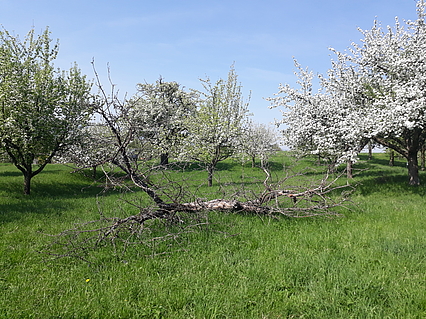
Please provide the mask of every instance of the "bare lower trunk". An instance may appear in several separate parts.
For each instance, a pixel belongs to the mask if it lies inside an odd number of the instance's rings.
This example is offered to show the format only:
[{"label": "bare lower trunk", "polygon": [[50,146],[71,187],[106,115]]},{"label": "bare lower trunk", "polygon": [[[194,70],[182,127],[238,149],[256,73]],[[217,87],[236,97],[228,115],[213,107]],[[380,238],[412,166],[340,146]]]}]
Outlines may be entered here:
[{"label": "bare lower trunk", "polygon": [[30,195],[31,186],[31,182],[32,174],[27,172],[27,173],[24,174],[24,194],[26,195]]},{"label": "bare lower trunk", "polygon": [[420,185],[420,181],[419,174],[417,152],[408,152],[407,161],[408,172],[409,178],[409,185]]},{"label": "bare lower trunk", "polygon": [[395,154],[396,153],[392,150],[390,150],[390,155],[389,166],[394,166]]},{"label": "bare lower trunk", "polygon": [[421,170],[424,171],[425,169],[426,157],[425,152],[426,154],[426,147],[424,144],[421,149]]},{"label": "bare lower trunk", "polygon": [[352,161],[351,160],[347,160],[347,169],[346,167],[347,178],[352,179],[353,177]]},{"label": "bare lower trunk", "polygon": [[368,143],[368,155],[369,153],[368,158],[368,160],[372,160],[372,149],[373,149],[371,141]]},{"label": "bare lower trunk", "polygon": [[213,181],[214,166],[210,164],[210,165],[207,166],[208,176],[208,186],[211,187],[212,187]]}]

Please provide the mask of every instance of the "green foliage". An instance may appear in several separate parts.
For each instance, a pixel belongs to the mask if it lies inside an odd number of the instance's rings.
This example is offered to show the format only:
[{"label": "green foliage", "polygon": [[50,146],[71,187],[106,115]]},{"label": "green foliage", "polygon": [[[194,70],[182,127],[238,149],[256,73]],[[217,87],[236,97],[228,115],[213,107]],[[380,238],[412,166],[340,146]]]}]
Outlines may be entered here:
[{"label": "green foliage", "polygon": [[[52,164],[35,182],[32,200],[19,193],[19,172],[8,164],[0,164],[0,288],[0,318],[363,318],[424,318],[426,314],[426,248],[426,219],[424,213],[426,186],[411,188],[405,184],[406,175],[405,162],[396,158],[394,167],[389,167],[386,154],[374,154],[373,160],[367,161],[367,155],[361,155],[361,162],[355,165],[355,179],[361,183],[353,199],[358,206],[342,217],[309,219],[268,219],[257,216],[216,213],[211,214],[209,229],[190,233],[165,246],[159,245],[149,257],[143,249],[130,251],[125,260],[115,260],[112,247],[99,250],[98,257],[104,262],[100,266],[91,266],[77,260],[67,259],[51,260],[37,252],[52,239],[42,233],[54,234],[73,227],[74,223],[97,219],[98,204],[94,198],[101,190],[81,175],[69,173],[69,168]],[[231,180],[237,181],[257,174],[257,170],[224,160],[219,167],[217,177],[227,184],[222,186],[232,188]],[[120,197],[118,191],[108,191],[99,205],[106,215],[114,215]],[[268,162],[274,174],[283,174],[282,164],[288,165],[289,159],[281,152]],[[188,170],[174,173],[189,176],[205,174],[195,165]],[[300,166],[313,165],[317,159],[304,159]],[[132,213],[131,208],[123,206],[121,214]],[[212,188],[220,194],[221,188]],[[155,256],[163,251],[170,253]]]}]

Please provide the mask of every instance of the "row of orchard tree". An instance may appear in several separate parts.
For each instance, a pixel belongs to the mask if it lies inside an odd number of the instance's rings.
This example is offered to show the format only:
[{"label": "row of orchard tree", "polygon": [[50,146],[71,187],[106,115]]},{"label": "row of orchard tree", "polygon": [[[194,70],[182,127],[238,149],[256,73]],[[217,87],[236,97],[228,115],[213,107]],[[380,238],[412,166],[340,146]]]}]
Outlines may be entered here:
[{"label": "row of orchard tree", "polygon": [[136,94],[129,100],[122,101],[113,93],[108,95],[98,78],[96,83],[100,93],[94,105],[94,111],[101,119],[85,127],[85,140],[64,153],[62,161],[70,161],[82,167],[95,167],[106,162],[114,162],[118,150],[115,142],[117,135],[114,130],[119,132],[127,151],[131,152],[130,157],[136,160],[148,160],[157,156],[161,166],[168,166],[170,156],[173,160],[201,162],[208,170],[208,185],[212,186],[215,168],[219,162],[234,156],[244,161],[251,160],[253,165],[256,158],[260,159],[262,165],[277,149],[278,140],[273,129],[265,125],[252,122],[249,118],[248,101],[244,101],[242,92],[234,68],[230,69],[227,80],[220,79],[213,84],[210,79],[202,80],[204,91],[191,90],[187,92],[176,82],[165,82],[161,78],[153,84],[138,84]]},{"label": "row of orchard tree", "polygon": [[[213,82],[209,79],[202,80],[204,91],[186,90],[176,82],[165,82],[162,78],[153,84],[139,84],[137,93],[129,99],[119,100],[114,90],[108,95],[95,71],[95,82],[88,81],[76,65],[66,72],[54,68],[53,63],[58,53],[58,42],[52,44],[50,33],[47,29],[37,37],[32,29],[22,41],[5,30],[0,32],[0,140],[2,149],[24,176],[24,194],[30,194],[32,178],[43,170],[54,158],[75,163],[82,167],[94,167],[108,162],[123,168],[123,164],[118,158],[146,159],[158,155],[161,159],[161,165],[167,165],[170,157],[180,160],[198,161],[205,164],[208,173],[208,184],[212,185],[214,171],[217,163],[233,156],[254,160],[259,156],[262,164],[277,148],[277,140],[274,130],[264,125],[256,124],[249,120],[248,100],[244,100],[242,89],[232,66],[227,78]],[[121,157],[116,154],[132,151]]]},{"label": "row of orchard tree", "polygon": [[320,88],[317,92],[313,92],[314,74],[296,63],[297,72],[300,88],[296,89],[286,85],[280,85],[279,96],[270,99],[273,107],[284,106],[287,110],[283,117],[285,144],[294,149],[315,154],[332,156],[338,162],[354,162],[358,153],[370,142],[392,149],[407,159],[409,185],[419,185],[418,154],[425,144],[426,134],[426,49],[425,0],[418,0],[417,5],[417,20],[400,22],[397,18],[394,27],[383,27],[376,20],[371,30],[360,30],[363,36],[362,44],[353,43],[347,51],[342,52],[332,49],[336,57],[326,75],[317,76]]},{"label": "row of orchard tree", "polygon": [[[198,161],[205,164],[210,186],[217,163],[236,154],[243,154],[253,159],[260,156],[263,162],[273,149],[276,139],[272,129],[251,123],[248,116],[248,101],[244,98],[233,66],[226,78],[215,82],[208,79],[202,80],[203,91],[186,91],[178,83],[159,80],[153,84],[139,84],[137,94],[127,100],[119,100],[114,92],[107,94],[95,73],[95,85],[99,92],[93,93],[92,85],[76,66],[67,71],[56,70],[52,64],[58,53],[58,43],[52,43],[47,30],[37,37],[31,30],[23,41],[4,30],[0,32],[0,145],[14,164],[24,175],[24,192],[29,195],[31,181],[56,155],[87,167],[109,162],[125,168],[116,155],[121,153],[121,158],[159,156],[164,166],[170,157],[180,160]],[[358,154],[369,141],[389,148],[407,158],[410,185],[419,185],[418,154],[426,141],[426,49],[425,0],[417,0],[417,20],[400,22],[397,18],[394,27],[383,28],[376,20],[371,30],[360,30],[364,38],[361,44],[354,44],[345,53],[332,49],[336,56],[327,74],[318,76],[320,90],[313,92],[314,74],[296,63],[300,89],[295,89],[287,85],[281,85],[278,96],[270,99],[272,106],[285,106],[283,121],[284,144],[299,151],[331,156],[337,162],[354,162]],[[37,165],[33,165],[36,158],[40,159]],[[125,154],[131,150],[135,154]]]}]

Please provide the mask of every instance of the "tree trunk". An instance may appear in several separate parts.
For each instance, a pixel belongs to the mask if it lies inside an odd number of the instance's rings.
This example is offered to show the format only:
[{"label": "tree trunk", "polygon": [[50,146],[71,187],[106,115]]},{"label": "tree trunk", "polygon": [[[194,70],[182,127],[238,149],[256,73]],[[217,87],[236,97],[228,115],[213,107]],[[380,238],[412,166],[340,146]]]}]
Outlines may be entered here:
[{"label": "tree trunk", "polygon": [[347,160],[347,169],[346,167],[347,178],[352,179],[353,177],[352,162],[351,160]]},{"label": "tree trunk", "polygon": [[390,151],[390,155],[389,166],[394,166],[395,154],[394,150],[391,149]]},{"label": "tree trunk", "polygon": [[252,156],[252,162],[251,160],[252,164],[252,168],[256,167],[255,166],[255,158],[256,157]]},{"label": "tree trunk", "polygon": [[169,154],[167,153],[162,153],[160,156],[160,164],[161,166],[165,166],[169,164]]},{"label": "tree trunk", "polygon": [[371,141],[369,141],[368,144],[368,155],[369,153],[368,158],[368,160],[372,160],[372,149],[373,149]]},{"label": "tree trunk", "polygon": [[208,164],[207,168],[208,174],[208,186],[211,187],[212,187],[213,181],[214,165],[212,164]]},{"label": "tree trunk", "polygon": [[413,185],[415,186],[420,185],[419,171],[418,166],[418,157],[417,159],[418,152],[414,151],[410,151],[409,153],[408,151],[407,161],[409,180],[409,185]]},{"label": "tree trunk", "polygon": [[423,145],[421,149],[421,170],[423,171],[425,170],[426,158],[426,154],[425,156],[426,150],[426,145]]},{"label": "tree trunk", "polygon": [[32,176],[31,172],[25,172],[24,175],[24,194],[26,195],[30,195],[31,185],[31,180]]}]

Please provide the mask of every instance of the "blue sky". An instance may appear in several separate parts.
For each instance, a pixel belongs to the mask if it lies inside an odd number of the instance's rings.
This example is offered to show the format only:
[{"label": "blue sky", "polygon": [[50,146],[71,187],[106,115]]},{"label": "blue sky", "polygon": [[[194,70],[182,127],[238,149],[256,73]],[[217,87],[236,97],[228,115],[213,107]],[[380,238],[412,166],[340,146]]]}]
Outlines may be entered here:
[{"label": "blue sky", "polygon": [[106,84],[107,63],[109,64],[113,81],[122,93],[134,94],[136,83],[154,82],[161,76],[167,81],[176,81],[187,88],[201,89],[199,78],[210,77],[213,81],[227,76],[231,64],[235,63],[235,68],[246,95],[251,91],[250,109],[256,122],[269,123],[281,117],[278,109],[268,110],[269,102],[263,99],[277,92],[279,83],[295,84],[293,57],[316,73],[325,73],[329,67],[331,58],[329,46],[343,51],[353,42],[359,42],[361,35],[357,28],[370,29],[376,17],[384,25],[393,25],[396,15],[401,19],[416,19],[415,0],[264,0],[260,1],[242,0],[133,0],[71,0],[0,0],[0,24],[9,31],[22,37],[33,27],[39,33],[49,26],[53,39],[60,40],[60,53],[54,65],[62,69],[68,69],[75,61],[89,78],[94,78],[90,61],[95,60],[97,70]]}]

